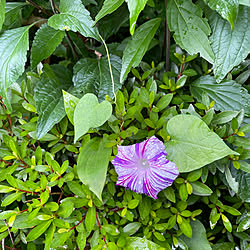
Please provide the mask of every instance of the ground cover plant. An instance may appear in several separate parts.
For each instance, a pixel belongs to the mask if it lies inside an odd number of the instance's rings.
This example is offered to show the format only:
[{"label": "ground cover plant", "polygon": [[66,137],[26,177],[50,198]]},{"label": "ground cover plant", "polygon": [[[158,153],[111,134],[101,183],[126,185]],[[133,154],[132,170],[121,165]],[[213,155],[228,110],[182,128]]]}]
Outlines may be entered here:
[{"label": "ground cover plant", "polygon": [[10,1],[0,0],[0,231],[1,249],[187,249],[196,250],[249,249],[250,153],[250,100],[248,79],[250,74],[248,54],[250,49],[250,5],[248,0],[165,0],[110,0]]}]

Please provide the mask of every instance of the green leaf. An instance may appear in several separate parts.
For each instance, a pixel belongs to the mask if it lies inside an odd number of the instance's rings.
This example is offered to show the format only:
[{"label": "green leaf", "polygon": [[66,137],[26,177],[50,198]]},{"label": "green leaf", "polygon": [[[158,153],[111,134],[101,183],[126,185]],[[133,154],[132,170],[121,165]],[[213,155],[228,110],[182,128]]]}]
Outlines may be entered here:
[{"label": "green leaf", "polygon": [[180,172],[189,172],[193,170],[198,169],[214,161],[222,158],[228,155],[237,153],[231,150],[221,139],[218,135],[211,131],[208,127],[202,120],[195,116],[189,115],[177,115],[170,119],[167,125],[167,129],[171,139],[169,142],[165,143],[166,149],[168,153],[168,158],[176,164]]},{"label": "green leaf", "polygon": [[234,249],[235,243],[233,242],[223,242],[225,243],[220,243],[214,244],[212,249],[215,250],[234,250],[235,248]]},{"label": "green leaf", "polygon": [[167,17],[169,24],[169,29],[174,32],[174,38],[177,43],[191,55],[195,54],[199,52],[201,56],[211,63],[214,61],[214,56],[208,37],[211,31],[206,19],[202,18],[202,11],[199,7],[194,4],[189,0],[181,1],[183,0],[169,0],[167,8]]},{"label": "green leaf", "polygon": [[120,7],[124,1],[125,0],[105,0],[101,9],[98,13],[95,18],[95,23],[93,24],[95,24],[102,18],[108,14],[110,14]]},{"label": "green leaf", "polygon": [[27,26],[19,28],[5,31],[0,34],[0,45],[1,43],[0,50],[0,94],[6,106],[9,111],[11,110],[10,102],[7,98],[7,89],[11,84],[17,80],[20,75],[24,72],[24,68],[27,57],[27,51],[29,48],[29,35],[28,33],[30,26]]},{"label": "green leaf", "polygon": [[211,44],[215,57],[213,68],[215,77],[219,83],[226,75],[229,72],[236,66],[242,62],[246,58],[250,51],[250,29],[249,24],[250,20],[250,8],[245,6],[240,6],[238,14],[236,19],[234,29],[232,30],[229,23],[218,15],[216,12],[209,11],[207,15],[211,26],[212,31],[212,35],[210,38]]},{"label": "green leaf", "polygon": [[239,4],[244,5],[250,7],[250,1],[248,0],[239,0]]},{"label": "green leaf", "polygon": [[42,75],[40,80],[36,83],[34,98],[36,102],[36,106],[39,116],[37,124],[37,135],[36,133],[38,139],[42,138],[54,125],[62,120],[66,114],[64,108],[63,98],[62,93],[62,89],[68,88],[68,85],[62,85],[57,77],[47,63],[44,67],[44,71]]},{"label": "green leaf", "polygon": [[146,239],[147,238],[133,237],[128,237],[126,243],[127,243],[124,249],[129,250],[140,249],[140,250],[144,249],[153,250],[161,250],[166,249],[161,247],[155,243],[151,241]]},{"label": "green leaf", "polygon": [[[191,221],[190,224],[192,228],[192,237],[191,239],[183,235],[180,236],[180,237],[187,245],[189,250],[202,250],[200,249],[208,250],[212,250],[212,249],[206,236],[206,230],[202,223],[198,220],[196,219],[195,221]],[[196,243],[198,242],[199,244]]]},{"label": "green leaf", "polygon": [[156,18],[149,21],[148,21],[136,29],[136,30],[132,38],[132,40],[129,40],[124,52],[122,60],[122,67],[120,79],[120,82],[123,82],[126,78],[132,67],[137,67],[141,61],[144,55],[147,51],[150,43],[154,36],[161,22],[161,18]]},{"label": "green leaf", "polygon": [[9,186],[1,185],[0,186],[0,193],[7,193],[15,190],[15,188]]},{"label": "green leaf", "polygon": [[171,101],[173,97],[173,94],[171,93],[169,94],[165,94],[167,95],[162,96],[156,105],[157,108],[159,108],[159,112],[160,111],[167,107]]},{"label": "green leaf", "polygon": [[49,250],[52,248],[50,248],[53,238],[56,228],[57,227],[53,224],[49,227],[48,231],[45,234],[45,245],[44,250]]},{"label": "green leaf", "polygon": [[138,1],[130,0],[124,0],[127,2],[129,11],[130,13],[130,32],[133,36],[136,25],[136,22],[138,17],[140,13],[144,8],[148,0],[142,0]]},{"label": "green leaf", "polygon": [[5,10],[6,0],[1,0],[0,3],[0,31],[2,28],[2,26],[4,22],[5,18]]},{"label": "green leaf", "polygon": [[133,199],[128,202],[128,207],[129,209],[133,209],[137,207],[139,203],[139,200],[135,199]]},{"label": "green leaf", "polygon": [[230,232],[232,231],[232,225],[228,218],[223,214],[221,214],[221,217],[224,225],[226,229]]},{"label": "green leaf", "polygon": [[91,232],[95,225],[96,219],[96,211],[94,206],[93,206],[89,208],[88,209],[85,220],[85,225],[88,232]]},{"label": "green leaf", "polygon": [[2,201],[1,206],[7,206],[12,203],[16,200],[20,198],[22,195],[22,193],[20,192],[16,192],[18,193],[13,193],[9,195]]},{"label": "green leaf", "polygon": [[111,155],[112,149],[110,148],[104,148],[107,142],[105,137],[101,140],[100,138],[96,137],[91,140],[84,146],[80,152],[77,163],[77,172],[81,181],[86,185],[88,185],[90,190],[95,193],[96,196],[101,200],[102,200],[101,194],[105,183],[106,178],[106,174],[109,161],[109,156]]},{"label": "green leaf", "polygon": [[86,232],[84,231],[82,232],[78,232],[78,235],[76,239],[77,244],[79,248],[79,250],[84,250],[84,248],[86,244]]},{"label": "green leaf", "polygon": [[49,27],[47,23],[44,23],[36,33],[35,37],[33,41],[31,52],[31,64],[32,68],[36,67],[38,63],[47,58],[53,53],[56,48],[61,42],[63,38],[65,33],[64,31],[56,30],[50,27]]},{"label": "green leaf", "polygon": [[190,224],[187,219],[182,218],[182,222],[183,223],[179,224],[179,226],[181,230],[187,237],[192,238],[192,228]]},{"label": "green leaf", "polygon": [[97,97],[93,94],[88,94],[84,95],[80,100],[78,104],[75,109],[74,117],[75,131],[75,137],[74,141],[76,142],[80,137],[87,133],[90,128],[96,128],[104,124],[110,117],[112,113],[112,106],[109,101],[104,101],[100,103],[98,103]]},{"label": "green leaf", "polygon": [[48,220],[48,221],[41,222],[40,224],[31,230],[27,236],[26,240],[28,241],[32,241],[36,239],[45,232],[52,222],[52,220]]},{"label": "green leaf", "polygon": [[238,0],[205,0],[205,1],[211,9],[216,10],[224,19],[228,20],[231,25],[232,29],[234,28],[234,22],[236,18],[238,10],[239,3]]},{"label": "green leaf", "polygon": [[69,217],[73,211],[74,209],[74,204],[70,201],[64,201],[60,204],[59,209],[57,212],[58,216],[65,218]]},{"label": "green leaf", "polygon": [[74,112],[77,105],[79,101],[79,98],[78,98],[63,90],[64,106],[66,113],[71,123],[74,124]]},{"label": "green leaf", "polygon": [[[73,80],[75,88],[78,92],[83,92],[83,94],[92,93],[96,95],[101,101],[106,99],[106,95],[108,95],[112,98],[114,97],[113,92],[112,83],[109,69],[107,56],[105,56],[100,59],[86,58],[79,60],[74,67],[74,73]],[[110,59],[115,86],[115,92],[123,86],[119,81],[122,64],[121,60],[118,56],[110,55]]]},{"label": "green leaf", "polygon": [[126,225],[123,229],[123,232],[129,235],[132,235],[138,231],[141,226],[141,223],[137,222],[132,222],[134,223],[130,223]]},{"label": "green leaf", "polygon": [[249,229],[250,227],[250,217],[248,216],[242,220],[239,225],[237,229],[237,232],[242,232]]},{"label": "green leaf", "polygon": [[213,192],[208,186],[200,182],[196,181],[194,182],[191,183],[191,184],[193,188],[193,194],[201,196],[208,196],[212,194]]},{"label": "green leaf", "polygon": [[194,97],[201,103],[202,97],[202,92],[206,92],[211,99],[215,101],[215,105],[214,106],[215,110],[226,111],[230,110],[234,111],[238,111],[244,109],[246,114],[250,116],[250,96],[248,93],[247,89],[244,88],[239,84],[234,81],[230,80],[225,80],[219,84],[217,84],[215,78],[211,76],[202,76],[191,84],[191,92]]},{"label": "green leaf", "polygon": [[49,18],[48,23],[48,25],[55,29],[66,30],[71,30],[75,32],[80,32],[83,36],[87,37],[91,37],[99,41],[100,40],[98,31],[96,27],[92,27],[94,24],[93,20],[91,19],[89,11],[85,8],[81,1],[82,0],[70,0],[72,1],[65,0],[61,0],[60,3],[59,10],[60,8],[60,14],[53,15],[53,16]]},{"label": "green leaf", "polygon": [[76,195],[82,198],[86,198],[86,196],[84,192],[83,193],[83,189],[80,184],[74,181],[71,181],[67,182],[67,184],[71,192],[72,192]]}]

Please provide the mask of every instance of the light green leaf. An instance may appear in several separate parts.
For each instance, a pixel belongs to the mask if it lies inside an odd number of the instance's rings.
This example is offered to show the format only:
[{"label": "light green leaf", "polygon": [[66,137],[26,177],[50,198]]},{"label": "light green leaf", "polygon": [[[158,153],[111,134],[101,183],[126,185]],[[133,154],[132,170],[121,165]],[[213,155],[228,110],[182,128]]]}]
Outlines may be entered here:
[{"label": "light green leaf", "polygon": [[191,184],[193,188],[193,194],[201,196],[208,196],[212,194],[213,192],[208,186],[200,182],[196,181],[194,182],[191,183]]},{"label": "light green leaf", "polygon": [[80,32],[83,36],[87,37],[91,37],[97,40],[100,40],[98,31],[96,27],[92,27],[94,24],[93,20],[91,19],[89,11],[85,8],[81,1],[82,0],[70,0],[72,1],[65,0],[61,0],[60,3],[59,10],[60,8],[60,14],[53,15],[53,16],[49,18],[48,23],[48,25],[55,29],[66,30],[71,30],[75,32]]},{"label": "light green leaf", "polygon": [[215,77],[219,83],[226,75],[226,74],[232,70],[234,66],[236,66],[242,62],[246,58],[250,51],[250,24],[249,26],[250,18],[250,8],[245,6],[239,6],[239,11],[235,23],[234,29],[232,30],[229,23],[218,15],[216,12],[208,11],[207,15],[212,31],[212,35],[210,38],[211,44],[215,57],[213,68]]},{"label": "light green leaf", "polygon": [[215,78],[211,76],[202,76],[191,84],[191,92],[194,97],[200,102],[202,101],[202,94],[203,92],[207,93],[210,98],[216,102],[214,106],[215,110],[226,111],[230,110],[234,111],[238,111],[244,109],[246,114],[250,116],[250,96],[248,93],[247,89],[244,88],[239,84],[234,81],[230,80],[226,80],[217,85]]},{"label": "light green leaf", "polygon": [[28,39],[29,35],[28,33],[30,26],[27,26],[19,28],[5,31],[0,34],[0,45],[1,43],[0,50],[0,94],[8,110],[12,110],[8,99],[7,98],[7,89],[12,83],[16,81],[19,76],[23,73],[26,60],[27,60],[27,51],[29,48],[29,41]]},{"label": "light green leaf", "polygon": [[2,28],[2,26],[4,22],[5,18],[5,10],[6,0],[0,0],[0,31]]},{"label": "light green leaf", "polygon": [[46,64],[44,67],[44,73],[41,75],[41,79],[38,81],[34,90],[35,94],[34,93],[34,98],[36,102],[36,106],[39,116],[37,124],[37,135],[36,133],[38,139],[42,138],[55,124],[61,121],[66,114],[64,108],[63,98],[62,93],[62,89],[66,89],[70,86],[66,85],[63,85],[59,80],[50,67]]},{"label": "light green leaf", "polygon": [[145,249],[150,250],[161,250],[166,249],[161,247],[155,243],[151,241],[146,239],[147,238],[133,237],[128,237],[126,241],[126,250],[132,250],[136,249],[141,250]]},{"label": "light green leaf", "polygon": [[46,238],[45,243],[44,250],[48,250],[52,249],[50,247],[53,240],[54,232],[55,234],[56,227],[53,223],[49,228],[47,232],[45,234],[45,240]]},{"label": "light green leaf", "polygon": [[101,9],[98,14],[97,14],[95,18],[95,23],[93,24],[95,24],[102,18],[108,14],[110,14],[120,7],[124,1],[125,0],[105,0]]},{"label": "light green leaf", "polygon": [[132,222],[134,223],[130,223],[126,225],[123,229],[123,232],[129,235],[132,235],[137,232],[140,227],[141,227],[141,223],[137,222]]},{"label": "light green leaf", "polygon": [[75,108],[77,105],[79,101],[79,98],[78,98],[63,90],[64,106],[66,113],[71,123],[74,124],[74,114]]},{"label": "light green leaf", "polygon": [[202,120],[195,116],[189,115],[177,115],[170,119],[167,125],[167,129],[170,136],[171,140],[165,144],[168,154],[168,158],[176,164],[180,172],[189,172],[202,167],[208,164],[224,157],[231,154],[238,154],[230,149],[221,139],[217,134],[211,131],[208,127]]},{"label": "light green leaf", "polygon": [[237,229],[237,232],[242,232],[249,229],[250,227],[250,217],[248,216],[242,220],[239,225]]},{"label": "light green leaf", "polygon": [[96,220],[96,211],[94,206],[93,206],[89,208],[88,209],[85,220],[85,225],[88,232],[91,232],[95,224]]},{"label": "light green leaf", "polygon": [[87,133],[90,128],[96,128],[104,124],[110,117],[112,113],[112,105],[107,101],[103,101],[102,103],[98,103],[98,101],[97,97],[93,94],[88,93],[81,98],[78,104],[75,109],[74,117],[75,131],[75,137],[74,141],[76,142],[80,137],[86,133]]},{"label": "light green leaf", "polygon": [[18,193],[13,193],[9,195],[2,201],[1,205],[2,207],[7,206],[12,203],[16,200],[20,198],[22,195],[22,193],[20,192],[16,192]]},{"label": "light green leaf", "polygon": [[[193,234],[191,239],[183,235],[180,236],[180,237],[187,245],[189,250],[212,250],[208,240],[207,240],[205,227],[203,225],[200,221],[196,219],[195,221],[190,220],[190,224],[192,228]],[[196,243],[199,242],[199,244]]]},{"label": "light green leaf", "polygon": [[27,236],[26,240],[28,241],[32,241],[36,239],[45,232],[52,222],[52,220],[48,220],[48,221],[41,222],[40,224],[31,230]]},{"label": "light green leaf", "polygon": [[65,32],[58,30],[52,29],[54,28],[49,27],[47,23],[44,23],[36,33],[35,37],[33,41],[31,52],[31,62],[32,68],[36,67],[38,63],[47,58],[53,53],[56,48],[61,42],[64,36]]},{"label": "light green leaf", "polygon": [[65,218],[69,217],[73,211],[74,209],[74,204],[70,201],[65,201],[61,203],[59,207],[59,210],[57,212],[58,216]]},{"label": "light green leaf", "polygon": [[137,19],[140,13],[144,8],[148,0],[141,0],[137,1],[133,0],[124,0],[127,2],[129,11],[130,13],[130,32],[132,36],[134,33],[135,28]]},{"label": "light green leaf", "polygon": [[228,20],[231,25],[232,29],[234,28],[234,22],[236,18],[238,10],[239,2],[238,0],[205,0],[205,1],[211,9],[216,10],[224,19]]},{"label": "light green leaf", "polygon": [[161,22],[161,18],[155,18],[145,23],[138,28],[136,30],[132,38],[132,40],[129,40],[124,52],[122,60],[122,67],[120,79],[120,82],[123,82],[126,78],[132,67],[137,67],[141,61],[143,57],[147,51],[150,43],[154,36]]},{"label": "light green leaf", "polygon": [[[114,97],[112,87],[112,83],[110,74],[109,69],[107,56],[105,56],[100,59],[86,58],[79,60],[74,67],[74,73],[73,80],[75,88],[79,93],[79,91],[84,94],[88,93],[92,93],[96,95],[100,101],[105,100],[107,94],[112,98]],[[110,55],[110,60],[112,67],[112,71],[115,84],[115,92],[122,87],[119,78],[120,78],[121,66],[122,63],[120,58],[114,55]]]},{"label": "light green leaf", "polygon": [[211,63],[214,61],[214,56],[208,37],[211,31],[206,19],[202,18],[202,11],[197,5],[193,4],[191,0],[169,0],[167,8],[167,17],[169,24],[169,29],[174,32],[174,38],[177,43],[191,55],[195,54],[199,52],[201,56]]},{"label": "light green leaf", "polygon": [[244,5],[250,7],[250,1],[248,0],[239,0],[239,4]]},{"label": "light green leaf", "polygon": [[104,148],[107,142],[105,136],[102,140],[96,137],[91,140],[84,146],[80,152],[77,163],[77,172],[80,179],[84,184],[88,186],[91,191],[101,200],[102,200],[101,194],[105,183],[106,178],[106,174],[109,161],[109,156],[111,155],[112,149],[110,148]]}]

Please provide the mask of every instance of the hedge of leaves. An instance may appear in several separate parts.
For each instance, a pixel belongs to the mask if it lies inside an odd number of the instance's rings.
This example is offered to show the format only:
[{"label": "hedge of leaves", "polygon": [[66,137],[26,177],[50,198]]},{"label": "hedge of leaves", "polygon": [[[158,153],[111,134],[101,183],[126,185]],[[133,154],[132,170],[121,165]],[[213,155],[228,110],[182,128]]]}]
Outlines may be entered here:
[{"label": "hedge of leaves", "polygon": [[[169,249],[211,250],[250,249],[248,232],[250,223],[249,211],[250,193],[250,100],[248,79],[250,74],[248,54],[250,50],[250,3],[245,0],[206,0],[202,1],[180,0],[104,0],[64,0],[56,1],[28,0],[12,2],[0,1],[0,100],[0,237],[2,249]],[[143,141],[154,135],[164,143],[168,159],[175,163],[180,173],[171,186],[161,191],[156,199],[137,193],[116,184],[117,174],[111,162],[118,153],[117,146],[128,146]]]}]

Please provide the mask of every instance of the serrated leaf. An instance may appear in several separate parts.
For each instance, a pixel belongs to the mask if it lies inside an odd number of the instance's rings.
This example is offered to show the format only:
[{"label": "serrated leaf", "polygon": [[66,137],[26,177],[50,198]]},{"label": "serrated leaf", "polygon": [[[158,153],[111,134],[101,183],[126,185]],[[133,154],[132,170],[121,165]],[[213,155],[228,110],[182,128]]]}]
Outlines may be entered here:
[{"label": "serrated leaf", "polygon": [[238,154],[231,150],[221,139],[217,134],[211,131],[208,127],[202,120],[195,116],[189,115],[177,115],[170,119],[167,125],[167,129],[171,139],[169,142],[165,143],[166,150],[168,153],[168,158],[176,164],[180,172],[189,172],[193,170],[198,169],[207,164],[231,154]]},{"label": "serrated leaf", "polygon": [[130,32],[132,36],[134,33],[135,28],[137,19],[140,13],[144,8],[148,0],[141,0],[137,1],[131,0],[124,0],[127,2],[129,11],[130,13]]},{"label": "serrated leaf", "polygon": [[[74,67],[74,73],[73,80],[75,88],[78,92],[82,92],[84,94],[88,93],[92,93],[96,95],[100,101],[106,100],[106,95],[109,95],[112,99],[114,96],[112,86],[111,76],[110,75],[107,56],[105,56],[100,59],[86,58],[79,60]],[[123,86],[120,82],[121,60],[119,57],[114,55],[110,55],[110,59],[115,86],[115,92]]]},{"label": "serrated leaf", "polygon": [[110,14],[120,7],[124,1],[125,0],[105,0],[101,9],[98,13],[95,18],[95,20],[94,24],[95,24],[102,18],[108,14]]},{"label": "serrated leaf", "polygon": [[123,82],[126,78],[132,67],[137,67],[141,61],[145,53],[146,53],[150,43],[154,36],[160,24],[161,20],[160,18],[156,18],[149,21],[148,21],[136,29],[136,30],[132,38],[132,40],[128,41],[128,43],[124,51],[123,57],[122,60],[122,67],[121,71],[120,82]]},{"label": "serrated leaf", "polygon": [[38,63],[47,58],[53,53],[56,48],[61,42],[63,38],[65,33],[64,31],[56,30],[50,27],[49,27],[47,23],[44,23],[36,33],[35,37],[33,41],[31,52],[31,64],[32,68],[36,67]]},{"label": "serrated leaf", "polygon": [[36,239],[45,232],[52,222],[52,220],[48,220],[48,221],[41,222],[40,224],[31,230],[27,236],[26,240],[28,241],[32,241]]},{"label": "serrated leaf", "polygon": [[202,18],[202,11],[197,5],[193,4],[191,0],[169,0],[167,8],[167,17],[169,25],[169,29],[174,32],[174,38],[177,44],[178,44],[190,54],[192,55],[199,52],[201,56],[211,63],[214,61],[214,56],[208,37],[211,31],[206,19]]},{"label": "serrated leaf", "polygon": [[66,89],[70,86],[61,84],[57,77],[48,65],[44,65],[44,72],[41,76],[40,80],[38,81],[34,90],[35,94],[34,93],[34,98],[36,102],[36,106],[39,116],[37,124],[37,130],[36,135],[38,139],[42,138],[55,124],[61,121],[66,114],[64,109],[64,105],[62,93],[62,89]]},{"label": "serrated leaf", "polygon": [[89,11],[85,8],[81,1],[82,0],[70,0],[72,1],[65,0],[61,0],[60,3],[59,10],[60,8],[60,14],[53,15],[53,16],[49,18],[48,23],[48,25],[55,29],[66,30],[71,30],[75,32],[80,32],[83,36],[87,37],[91,37],[99,41],[100,40],[98,31],[96,27],[93,27],[94,23],[90,16],[90,15]]},{"label": "serrated leaf", "polygon": [[26,60],[27,51],[29,48],[29,35],[28,33],[30,26],[26,26],[19,28],[5,31],[0,33],[0,45],[1,43],[0,50],[0,94],[9,112],[11,108],[8,98],[7,100],[7,89],[12,83],[16,81],[19,76],[23,73]]},{"label": "serrated leaf", "polygon": [[104,148],[107,142],[105,138],[101,140],[97,137],[95,137],[86,144],[80,152],[77,163],[77,172],[81,181],[88,186],[91,191],[94,192],[97,197],[102,200],[101,194],[105,183],[106,178],[106,174],[109,161],[109,156],[111,155],[112,149],[110,148]]},{"label": "serrated leaf", "polygon": [[1,0],[0,3],[0,31],[2,28],[2,26],[4,22],[5,18],[5,10],[6,0]]},{"label": "serrated leaf", "polygon": [[109,101],[104,101],[100,103],[98,103],[97,97],[93,94],[88,93],[81,98],[75,109],[74,115],[75,135],[74,142],[75,142],[82,136],[86,133],[87,133],[90,128],[96,128],[102,125],[109,119],[112,114],[112,106]]},{"label": "serrated leaf", "polygon": [[191,84],[191,93],[198,101],[202,101],[202,92],[206,92],[211,99],[215,101],[214,109],[222,111],[229,111],[227,110],[238,111],[244,109],[246,114],[250,116],[250,96],[248,93],[247,89],[244,88],[239,84],[234,81],[230,80],[225,80],[219,84],[217,84],[215,78],[211,76],[202,76]]},{"label": "serrated leaf", "polygon": [[234,29],[232,30],[229,23],[218,15],[216,12],[209,11],[207,14],[211,27],[212,31],[212,35],[210,38],[212,48],[215,55],[215,58],[213,66],[214,74],[217,82],[220,82],[226,75],[229,72],[236,66],[242,62],[246,58],[250,51],[250,29],[249,25],[250,19],[250,7],[240,6],[238,14],[235,23]]},{"label": "serrated leaf", "polygon": [[205,0],[205,1],[211,9],[216,10],[224,19],[228,20],[231,25],[232,29],[234,28],[234,22],[236,18],[238,10],[239,2],[238,0]]}]

